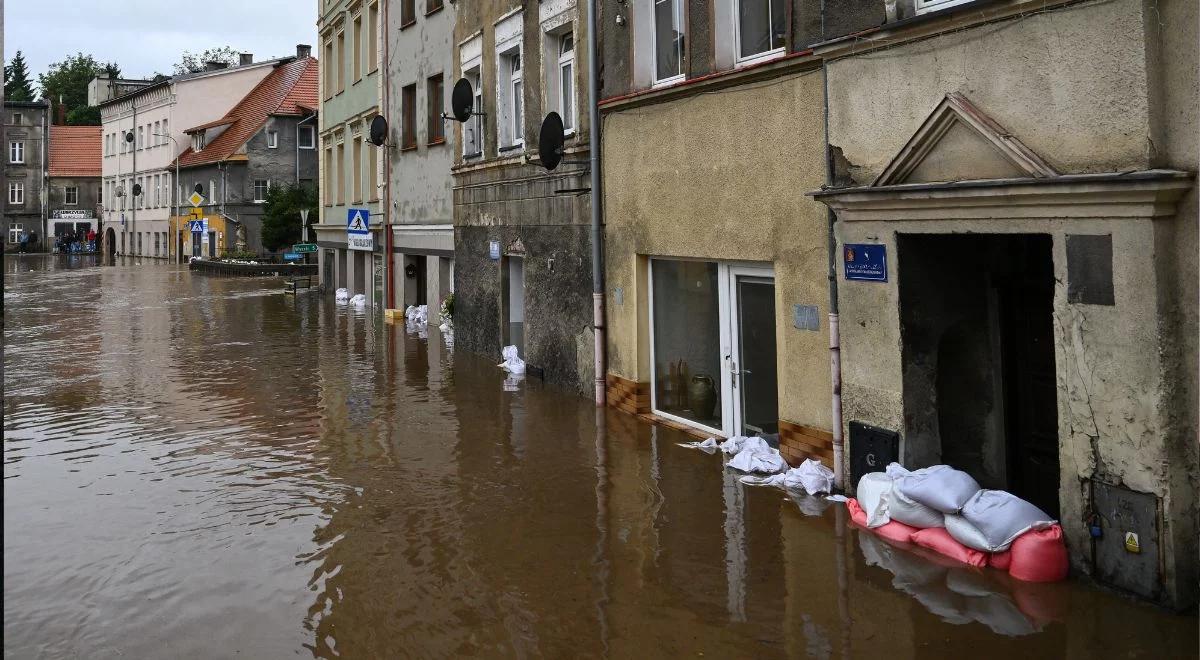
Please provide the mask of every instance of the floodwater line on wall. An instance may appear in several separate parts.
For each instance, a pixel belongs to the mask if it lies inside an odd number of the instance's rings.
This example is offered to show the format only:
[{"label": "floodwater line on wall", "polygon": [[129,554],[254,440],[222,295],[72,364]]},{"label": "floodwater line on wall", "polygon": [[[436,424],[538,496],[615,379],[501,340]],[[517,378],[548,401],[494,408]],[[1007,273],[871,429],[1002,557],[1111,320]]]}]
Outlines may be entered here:
[{"label": "floodwater line on wall", "polygon": [[603,407],[606,403],[606,347],[605,324],[605,287],[603,253],[603,224],[600,161],[599,90],[597,71],[598,67],[597,40],[596,0],[587,0],[587,23],[589,106],[589,156],[590,164],[593,295],[594,357],[595,404]]}]

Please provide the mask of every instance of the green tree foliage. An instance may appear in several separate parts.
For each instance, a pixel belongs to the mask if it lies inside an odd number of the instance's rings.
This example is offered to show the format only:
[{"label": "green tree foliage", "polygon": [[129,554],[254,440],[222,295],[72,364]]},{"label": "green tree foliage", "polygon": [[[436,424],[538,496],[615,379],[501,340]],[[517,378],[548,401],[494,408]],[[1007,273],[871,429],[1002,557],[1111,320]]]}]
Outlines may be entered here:
[{"label": "green tree foliage", "polygon": [[268,191],[264,206],[262,221],[262,240],[264,247],[271,251],[276,251],[301,241],[300,227],[301,209],[309,209],[308,227],[317,221],[318,192],[311,186],[282,185],[271,187]]},{"label": "green tree foliage", "polygon": [[70,110],[66,117],[66,121],[68,125],[91,126],[98,126],[102,124],[101,120],[100,109],[96,106],[81,106]]},{"label": "green tree foliage", "polygon": [[[90,82],[101,73],[106,73],[111,77],[120,77],[120,68],[114,63],[100,63],[91,56],[80,52],[75,55],[69,56],[62,61],[51,64],[47,73],[39,75],[39,81],[43,98],[48,99],[54,105],[55,113],[60,102],[69,112],[87,107],[87,89]],[[96,120],[93,125],[99,125],[99,116],[96,112]]]},{"label": "green tree foliage", "polygon": [[35,92],[30,78],[27,64],[22,52],[18,50],[11,62],[4,67],[4,83],[5,99],[9,101],[24,102],[31,102],[35,100]]},{"label": "green tree foliage", "polygon": [[223,46],[208,49],[198,54],[185,50],[180,61],[174,65],[175,75],[181,75],[199,72],[204,70],[207,62],[213,61],[222,62],[231,66],[239,63],[239,52],[228,46]]}]

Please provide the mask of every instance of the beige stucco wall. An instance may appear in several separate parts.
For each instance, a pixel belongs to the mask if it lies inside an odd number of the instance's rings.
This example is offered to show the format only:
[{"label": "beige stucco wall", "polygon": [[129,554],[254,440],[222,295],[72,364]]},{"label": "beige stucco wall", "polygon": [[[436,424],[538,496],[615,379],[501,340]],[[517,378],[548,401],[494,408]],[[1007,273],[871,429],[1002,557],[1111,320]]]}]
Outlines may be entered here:
[{"label": "beige stucco wall", "polygon": [[[890,428],[904,429],[897,276],[896,232],[1026,232],[1052,235],[1056,285],[1054,309],[1061,465],[1061,519],[1079,565],[1090,544],[1081,520],[1087,494],[1080,482],[1094,476],[1163,498],[1166,587],[1182,603],[1194,597],[1196,564],[1197,231],[1195,188],[1179,202],[1175,217],[1067,220],[1059,218],[838,223],[839,242],[882,242],[889,247],[890,283],[847,282],[839,275],[846,419],[859,419]],[[998,23],[830,62],[830,143],[842,149],[857,183],[868,183],[882,170],[946,93],[958,91],[1064,174],[1169,167],[1194,171],[1197,166],[1196,3],[1171,0],[1149,8],[1138,0],[1113,0],[1072,6],[1064,10]],[[1066,303],[1065,234],[1112,234],[1115,307]],[[959,166],[940,166],[941,172],[961,171],[959,178],[982,178],[963,154]]]},{"label": "beige stucco wall", "polygon": [[[775,265],[780,416],[792,422],[830,429],[830,384],[828,358],[827,220],[824,206],[803,195],[824,182],[822,77],[819,70],[607,114],[603,119],[609,372],[641,383],[650,381],[645,261],[638,256],[671,256],[767,263]],[[820,332],[798,330],[791,325],[794,304],[819,305],[821,324]],[[617,302],[616,289],[622,289],[621,302]]]}]

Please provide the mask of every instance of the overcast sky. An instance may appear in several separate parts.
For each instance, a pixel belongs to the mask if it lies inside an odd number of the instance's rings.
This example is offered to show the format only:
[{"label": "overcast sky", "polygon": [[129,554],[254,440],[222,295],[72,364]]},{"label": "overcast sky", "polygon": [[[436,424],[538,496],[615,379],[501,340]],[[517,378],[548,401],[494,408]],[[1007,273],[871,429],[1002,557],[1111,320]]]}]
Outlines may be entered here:
[{"label": "overcast sky", "polygon": [[185,49],[197,53],[212,47],[228,45],[241,52],[254,53],[255,61],[294,54],[296,43],[316,44],[317,1],[311,0],[0,0],[4,8],[4,53],[5,63],[20,49],[30,64],[33,81],[53,63],[79,51],[92,55],[100,62],[116,61],[125,77],[146,77],[158,72],[169,74]]}]

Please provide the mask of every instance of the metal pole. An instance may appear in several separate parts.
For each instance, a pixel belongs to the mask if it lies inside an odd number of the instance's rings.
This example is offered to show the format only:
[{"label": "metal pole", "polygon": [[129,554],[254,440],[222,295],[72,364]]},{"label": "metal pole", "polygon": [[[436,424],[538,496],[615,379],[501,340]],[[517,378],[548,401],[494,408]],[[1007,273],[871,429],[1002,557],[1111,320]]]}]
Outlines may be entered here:
[{"label": "metal pole", "polygon": [[[164,137],[171,140],[174,146],[175,152],[175,172],[174,189],[172,192],[172,197],[174,201],[174,216],[178,219],[180,212],[180,204],[179,193],[181,189],[181,184],[179,178],[179,157],[182,153],[179,149],[177,141],[170,135],[155,133],[154,136],[159,137]],[[168,260],[170,260],[171,249],[175,241],[175,236],[168,236]],[[177,260],[180,255],[176,255]]]},{"label": "metal pole", "polygon": [[597,36],[596,0],[587,0],[588,81],[589,85],[589,153],[590,164],[592,263],[593,277],[593,301],[595,404],[603,407],[606,403],[606,347],[605,324],[605,286],[603,254],[603,215],[602,210],[603,198],[601,182],[599,95]]}]

